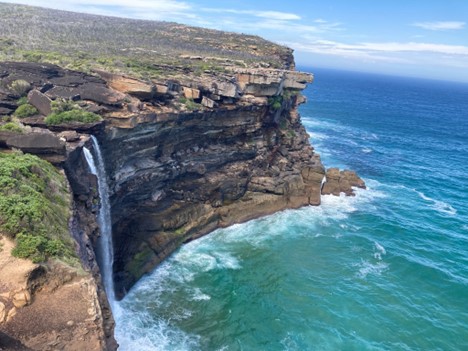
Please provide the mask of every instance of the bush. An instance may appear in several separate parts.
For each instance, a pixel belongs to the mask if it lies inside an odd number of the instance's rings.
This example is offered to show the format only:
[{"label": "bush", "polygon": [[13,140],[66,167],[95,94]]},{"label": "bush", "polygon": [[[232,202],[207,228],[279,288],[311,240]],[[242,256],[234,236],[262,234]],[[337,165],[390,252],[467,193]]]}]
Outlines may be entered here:
[{"label": "bush", "polygon": [[271,97],[268,99],[268,103],[271,109],[275,110],[275,111],[280,109],[282,107],[283,97],[281,96],[273,96],[275,97]]},{"label": "bush", "polygon": [[18,133],[22,133],[23,131],[23,129],[16,123],[12,122],[8,122],[0,126],[0,130],[3,131],[9,131]]},{"label": "bush", "polygon": [[17,105],[20,106],[28,103],[28,100],[26,96],[25,96],[21,97],[21,98],[17,100]]},{"label": "bush", "polygon": [[35,263],[45,261],[46,257],[45,252],[48,240],[45,236],[41,235],[35,235],[29,234],[21,233],[16,236],[16,247],[12,251],[12,255],[19,258],[27,258],[31,259]]},{"label": "bush", "polygon": [[20,79],[21,80],[16,80],[11,83],[10,86],[10,90],[11,90],[15,93],[20,96],[24,96],[31,88],[31,84],[28,82],[24,80]]},{"label": "bush", "polygon": [[35,107],[31,105],[26,103],[26,104],[21,105],[15,110],[14,115],[19,118],[23,118],[32,116],[38,114],[39,112]]},{"label": "bush", "polygon": [[45,122],[49,125],[56,125],[70,122],[91,123],[96,122],[102,120],[102,119],[99,115],[89,112],[77,109],[73,109],[73,110],[56,113],[53,113],[46,117]]},{"label": "bush", "polygon": [[15,152],[13,153],[0,153],[0,232],[11,238],[16,239],[16,246],[12,254],[21,258],[28,258],[36,262],[44,261],[48,256],[58,256],[66,258],[74,257],[74,243],[69,233],[68,224],[70,201],[65,178],[49,163],[33,155]]},{"label": "bush", "polygon": [[52,101],[51,104],[51,109],[53,113],[58,113],[75,110],[75,109],[79,109],[78,105],[74,103],[74,102],[70,100],[58,99],[59,100]]}]

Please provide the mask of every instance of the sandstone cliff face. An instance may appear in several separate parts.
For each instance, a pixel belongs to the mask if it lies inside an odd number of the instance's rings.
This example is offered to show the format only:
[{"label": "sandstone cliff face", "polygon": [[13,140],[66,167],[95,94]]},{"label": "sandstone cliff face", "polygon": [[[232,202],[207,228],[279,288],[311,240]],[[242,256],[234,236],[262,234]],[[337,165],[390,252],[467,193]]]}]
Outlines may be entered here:
[{"label": "sandstone cliff face", "polygon": [[[209,74],[176,80],[172,78],[150,82],[98,71],[100,78],[45,64],[17,63],[1,63],[4,90],[0,91],[2,103],[14,108],[19,96],[8,90],[12,81],[25,80],[31,85],[27,100],[39,110],[39,115],[21,119],[22,134],[7,131],[0,135],[0,147],[15,147],[47,159],[65,170],[74,196],[74,214],[71,229],[83,267],[89,272],[86,277],[62,282],[64,294],[60,304],[35,303],[29,312],[44,314],[47,308],[67,316],[60,308],[76,299],[78,310],[92,310],[94,327],[59,319],[53,328],[46,322],[25,339],[16,330],[30,327],[26,319],[2,329],[35,349],[62,348],[63,342],[54,343],[48,339],[58,336],[69,344],[75,337],[85,342],[78,344],[87,349],[115,348],[112,316],[102,287],[94,251],[98,234],[95,218],[97,210],[96,180],[89,172],[81,150],[92,134],[97,135],[102,145],[110,185],[115,251],[114,276],[118,297],[122,296],[144,273],[148,272],[184,242],[194,239],[215,229],[285,209],[320,204],[321,183],[325,172],[318,155],[314,153],[297,112],[297,106],[304,101],[299,91],[313,78],[309,74],[277,69],[236,69],[218,76]],[[81,108],[102,113],[106,123],[85,125],[72,123],[55,126],[46,125],[41,111],[50,111],[50,102],[61,98],[78,99]],[[43,301],[52,296],[43,283]],[[84,300],[77,299],[76,294],[85,296]],[[93,301],[94,308],[86,306]]]},{"label": "sandstone cliff face", "polygon": [[[115,254],[114,270],[117,293],[120,297],[145,273],[149,271],[183,243],[219,228],[285,209],[320,204],[321,183],[325,172],[318,154],[314,153],[296,110],[298,104],[303,101],[297,89],[305,87],[304,83],[311,80],[310,75],[280,70],[243,70],[234,82],[234,88],[224,94],[237,95],[235,102],[219,103],[230,96],[220,95],[218,109],[204,108],[191,112],[142,113],[115,117],[100,136],[110,180]],[[202,89],[200,94],[213,94]]]},{"label": "sandstone cliff face", "polygon": [[[144,273],[148,272],[182,244],[218,228],[276,212],[283,209],[320,204],[321,191],[337,195],[342,192],[352,195],[352,186],[365,186],[354,173],[345,172],[335,180],[333,169],[329,172],[324,186],[325,169],[311,146],[296,107],[306,99],[299,92],[313,79],[310,74],[282,69],[260,68],[230,68],[223,73],[214,74],[209,71],[199,75],[190,74],[183,76],[172,68],[167,77],[144,81],[130,77],[95,70],[100,77],[62,69],[54,65],[23,63],[0,63],[0,68],[5,72],[2,79],[3,86],[9,87],[14,80],[25,80],[31,85],[27,100],[40,111],[49,111],[52,99],[77,99],[82,109],[97,112],[104,116],[106,121],[92,124],[71,123],[58,125],[46,125],[42,114],[22,119],[23,134],[0,132],[0,146],[15,147],[38,155],[65,169],[75,198],[77,222],[86,227],[87,235],[75,235],[83,263],[100,281],[94,255],[98,228],[89,226],[96,211],[96,185],[89,173],[82,154],[82,149],[92,133],[97,136],[102,146],[111,194],[114,253],[114,275],[117,297],[121,297]],[[18,97],[8,90],[0,91],[2,105],[14,106]],[[102,303],[104,314],[110,315],[109,307]],[[113,325],[111,319],[106,327],[109,336]]]},{"label": "sandstone cliff face", "polygon": [[[305,100],[299,92],[313,77],[309,74],[281,69],[249,68],[233,68],[221,74],[189,75],[183,78],[172,71],[168,78],[148,81],[97,71],[101,78],[62,69],[54,65],[22,63],[4,63],[0,65],[6,73],[3,85],[9,87],[14,80],[26,80],[32,85],[27,100],[39,110],[49,110],[50,101],[63,98],[78,99],[83,109],[100,112],[106,118],[106,126],[73,124],[46,126],[43,114],[22,119],[22,123],[31,127],[31,131],[20,135],[3,135],[4,144],[35,153],[65,168],[81,217],[90,210],[89,200],[91,184],[80,152],[90,133],[97,135],[103,148],[111,194],[115,259],[114,274],[117,296],[121,297],[143,274],[149,271],[183,243],[218,228],[289,208],[319,204],[322,181],[325,172],[318,154],[314,153],[297,112],[297,106]],[[85,237],[77,237],[82,257],[93,255],[89,248]],[[7,91],[3,95],[3,100],[13,106],[16,97]]]}]

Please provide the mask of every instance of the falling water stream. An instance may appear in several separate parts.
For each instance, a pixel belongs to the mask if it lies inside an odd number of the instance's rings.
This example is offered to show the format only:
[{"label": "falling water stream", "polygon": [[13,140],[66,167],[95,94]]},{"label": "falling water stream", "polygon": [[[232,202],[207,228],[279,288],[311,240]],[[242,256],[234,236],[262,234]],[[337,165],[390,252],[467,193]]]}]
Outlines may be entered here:
[{"label": "falling water stream", "polygon": [[112,232],[109,197],[109,191],[104,163],[98,140],[93,136],[91,136],[93,146],[94,154],[85,147],[83,148],[84,154],[89,166],[90,172],[97,177],[99,195],[100,197],[100,206],[98,219],[101,235],[98,241],[98,261],[101,271],[103,281],[110,305],[114,309],[115,295],[113,279],[113,253]]}]

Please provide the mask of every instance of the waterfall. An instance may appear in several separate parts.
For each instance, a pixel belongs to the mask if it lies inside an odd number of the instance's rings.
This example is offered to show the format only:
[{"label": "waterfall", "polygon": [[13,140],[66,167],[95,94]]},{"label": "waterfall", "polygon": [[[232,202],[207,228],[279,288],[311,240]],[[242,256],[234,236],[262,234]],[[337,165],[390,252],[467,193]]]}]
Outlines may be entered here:
[{"label": "waterfall", "polygon": [[98,223],[101,231],[101,235],[98,241],[98,261],[100,264],[100,268],[104,286],[107,294],[110,305],[112,308],[115,300],[115,295],[113,277],[113,254],[112,231],[109,196],[109,191],[104,163],[101,151],[97,139],[91,135],[94,153],[94,157],[89,149],[83,148],[84,154],[89,166],[90,172],[97,177],[99,195],[100,197],[100,206],[98,218]]}]

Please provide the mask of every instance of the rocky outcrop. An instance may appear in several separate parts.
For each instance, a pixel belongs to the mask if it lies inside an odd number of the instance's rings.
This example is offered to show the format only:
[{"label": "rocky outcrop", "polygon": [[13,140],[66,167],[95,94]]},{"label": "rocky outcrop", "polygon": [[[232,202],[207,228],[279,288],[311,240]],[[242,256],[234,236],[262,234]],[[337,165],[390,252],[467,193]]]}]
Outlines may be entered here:
[{"label": "rocky outcrop", "polygon": [[35,132],[37,133],[21,134],[12,136],[7,139],[6,143],[8,147],[22,150],[23,152],[35,154],[52,162],[53,163],[58,163],[65,160],[66,152],[65,143],[58,137],[52,133]]},{"label": "rocky outcrop", "polygon": [[29,261],[12,257],[10,253],[14,243],[0,235],[0,296],[0,345],[1,349],[16,350],[94,350],[98,351],[116,349],[105,335],[103,325],[104,321],[98,292],[100,288],[93,277],[88,273],[81,272],[77,269],[58,262],[50,262],[46,265],[34,264]]},{"label": "rocky outcrop", "polygon": [[339,196],[341,192],[349,196],[354,196],[355,194],[353,188],[354,187],[366,189],[365,183],[354,171],[346,170],[341,171],[337,168],[329,168],[326,173],[326,179],[324,183],[321,191],[323,195],[327,195],[331,194],[337,196]]},{"label": "rocky outcrop", "polygon": [[313,79],[312,75],[306,73],[293,71],[273,69],[246,69],[235,69],[236,77],[240,88],[245,94],[249,94],[257,96],[276,96],[282,94],[283,89],[294,89],[301,90],[305,89],[307,83],[311,83]]},{"label": "rocky outcrop", "polygon": [[45,97],[53,100],[60,98],[75,100],[85,100],[109,107],[114,106],[120,106],[125,99],[126,95],[120,91],[114,90],[108,87],[105,81],[95,76],[75,71],[63,69],[55,65],[43,63],[13,62],[0,62],[1,82],[5,89],[0,90],[0,101],[9,106],[16,108],[16,100],[20,97],[11,87],[12,82],[20,80],[28,82],[34,88],[44,95],[44,96],[34,92],[30,92],[29,100],[37,107],[45,106],[39,109],[44,115],[48,114],[48,108],[45,104]]},{"label": "rocky outcrop", "polygon": [[142,81],[131,77],[114,74],[109,73],[101,70],[94,70],[100,76],[107,82],[109,87],[115,90],[134,96],[143,100],[151,100],[154,96],[157,90],[153,84]]}]

